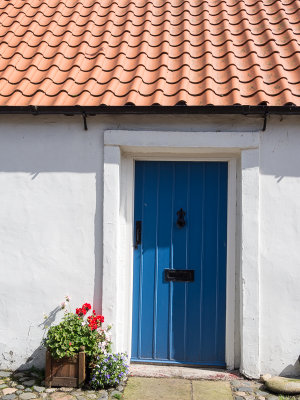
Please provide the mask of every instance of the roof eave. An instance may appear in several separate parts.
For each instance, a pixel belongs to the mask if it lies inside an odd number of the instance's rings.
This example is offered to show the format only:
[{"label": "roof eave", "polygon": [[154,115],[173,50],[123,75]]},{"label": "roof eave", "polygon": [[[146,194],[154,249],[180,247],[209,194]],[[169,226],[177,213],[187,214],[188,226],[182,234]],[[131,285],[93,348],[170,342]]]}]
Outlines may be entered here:
[{"label": "roof eave", "polygon": [[300,106],[291,105],[277,106],[258,105],[256,106],[236,105],[230,106],[215,106],[211,105],[203,106],[187,106],[183,105],[167,106],[161,106],[157,105],[149,106],[138,106],[126,105],[124,106],[0,106],[0,114],[21,114],[44,115],[58,114],[71,115],[78,115],[117,114],[220,114],[261,115],[273,114],[282,115],[300,115]]}]

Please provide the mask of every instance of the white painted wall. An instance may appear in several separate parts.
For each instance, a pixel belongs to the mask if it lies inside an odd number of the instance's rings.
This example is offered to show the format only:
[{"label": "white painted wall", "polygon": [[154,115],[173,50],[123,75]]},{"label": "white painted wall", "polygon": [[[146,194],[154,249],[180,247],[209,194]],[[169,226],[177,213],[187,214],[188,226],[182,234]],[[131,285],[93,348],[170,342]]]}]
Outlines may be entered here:
[{"label": "white painted wall", "polygon": [[297,360],[300,352],[300,227],[300,120],[296,118],[290,119],[290,124],[286,123],[287,119],[274,118],[272,129],[261,134],[260,161],[261,182],[260,211],[261,218],[260,227],[261,312],[261,372],[280,373],[286,375],[292,374],[300,375],[300,366]]},{"label": "white painted wall", "polygon": [[25,363],[29,357],[28,367],[32,364],[30,357],[34,357],[39,366],[43,364],[43,352],[39,349],[44,327],[43,313],[49,314],[52,321],[62,315],[57,308],[66,294],[70,295],[77,306],[84,301],[93,301],[100,309],[101,287],[101,213],[102,171],[103,167],[101,135],[82,131],[81,126],[66,118],[59,123],[56,118],[46,118],[41,121],[37,119],[25,117],[1,117],[0,137],[0,307],[1,311],[0,330],[0,368],[16,368]]},{"label": "white painted wall", "polygon": [[[103,133],[106,129],[196,131],[259,131],[262,126],[262,118],[232,116],[228,117],[182,116],[130,116],[116,117],[100,116],[88,118],[88,131],[84,132],[81,117],[0,116],[0,271],[0,368],[16,368],[20,366],[43,365],[43,355],[39,347],[43,332],[43,313],[50,314],[57,320],[61,314],[57,309],[65,294],[70,294],[74,308],[84,301],[90,301],[101,312],[102,284],[102,231],[103,225],[102,210],[103,188]],[[299,311],[300,303],[299,283],[300,279],[299,245],[300,241],[300,161],[299,152],[300,146],[299,117],[273,117],[269,120],[266,132],[261,133],[259,152],[260,183],[259,192],[259,291],[260,313],[257,369],[261,372],[282,373],[300,373],[298,366],[300,321]],[[240,278],[240,252],[242,228],[239,208],[237,220],[237,282]],[[235,351],[235,365],[240,363],[239,313],[236,313]],[[238,170],[238,204],[242,198],[240,176]],[[239,284],[235,295],[237,300],[236,310],[239,311]]]}]

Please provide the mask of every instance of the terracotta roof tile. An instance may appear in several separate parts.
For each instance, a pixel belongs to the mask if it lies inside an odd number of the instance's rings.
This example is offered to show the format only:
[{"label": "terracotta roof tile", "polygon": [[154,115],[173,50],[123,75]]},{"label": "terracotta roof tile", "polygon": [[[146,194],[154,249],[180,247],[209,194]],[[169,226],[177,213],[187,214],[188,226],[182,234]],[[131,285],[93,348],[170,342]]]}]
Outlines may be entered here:
[{"label": "terracotta roof tile", "polygon": [[156,104],[171,106],[183,101],[188,105],[257,105],[263,102],[277,107],[292,102],[300,107],[300,0],[118,0],[11,0],[0,0],[0,105],[20,106],[33,105],[39,106],[68,105],[96,106],[101,105],[122,106],[129,102],[141,107]]}]

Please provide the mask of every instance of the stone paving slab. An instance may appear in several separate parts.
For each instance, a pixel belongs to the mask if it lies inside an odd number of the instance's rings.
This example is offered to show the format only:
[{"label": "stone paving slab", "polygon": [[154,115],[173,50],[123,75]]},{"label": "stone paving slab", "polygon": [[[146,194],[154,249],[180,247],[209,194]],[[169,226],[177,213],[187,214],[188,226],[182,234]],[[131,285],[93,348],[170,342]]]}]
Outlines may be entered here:
[{"label": "stone paving slab", "polygon": [[233,400],[230,383],[221,381],[193,381],[192,384],[193,391],[193,395],[192,400]]},{"label": "stone paving slab", "polygon": [[124,392],[124,400],[233,400],[230,384],[229,382],[217,381],[196,381],[174,378],[156,378],[130,377]]},{"label": "stone paving slab", "polygon": [[178,379],[154,378],[132,377],[128,379],[128,381],[124,393],[124,400],[191,400],[192,388],[191,382],[188,380]]}]

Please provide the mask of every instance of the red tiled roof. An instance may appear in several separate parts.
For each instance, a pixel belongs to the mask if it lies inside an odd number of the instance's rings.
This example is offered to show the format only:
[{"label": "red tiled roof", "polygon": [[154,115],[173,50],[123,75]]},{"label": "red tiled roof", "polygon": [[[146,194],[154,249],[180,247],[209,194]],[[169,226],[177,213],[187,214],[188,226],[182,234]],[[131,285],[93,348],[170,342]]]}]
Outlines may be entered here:
[{"label": "red tiled roof", "polygon": [[300,0],[75,0],[0,0],[0,105],[17,106],[35,105],[40,106],[96,106],[104,104],[110,106],[122,106],[129,102],[139,106],[161,105],[172,106],[184,101],[188,106],[207,105],[257,105],[264,101],[271,106],[280,106],[290,102],[300,106]]}]

